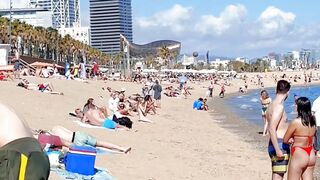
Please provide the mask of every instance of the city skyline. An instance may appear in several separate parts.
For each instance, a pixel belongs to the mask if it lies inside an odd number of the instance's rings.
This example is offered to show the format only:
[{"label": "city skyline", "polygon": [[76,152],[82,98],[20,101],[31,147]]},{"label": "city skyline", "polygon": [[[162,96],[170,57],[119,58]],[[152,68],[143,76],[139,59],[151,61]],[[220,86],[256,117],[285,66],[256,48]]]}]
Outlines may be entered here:
[{"label": "city skyline", "polygon": [[105,53],[119,53],[121,50],[120,33],[126,36],[131,43],[132,41],[132,13],[131,0],[114,0],[110,1],[90,0],[90,28],[91,46]]},{"label": "city skyline", "polygon": [[[142,44],[157,40],[164,39],[176,40],[182,42],[182,49],[181,53],[191,53],[194,51],[204,54],[209,50],[211,55],[235,57],[239,56],[254,57],[259,57],[267,54],[270,52],[277,52],[282,53],[303,48],[320,48],[320,35],[318,31],[320,28],[320,12],[316,9],[320,6],[320,2],[314,0],[306,2],[295,0],[290,1],[286,0],[279,1],[273,0],[264,0],[254,3],[248,0],[236,1],[229,0],[221,2],[216,0],[202,0],[201,2],[188,0],[178,0],[174,1],[164,0],[132,0],[133,20],[133,34],[134,42]],[[89,0],[81,0],[81,17],[83,26],[89,26]],[[22,4],[26,1],[18,0],[12,0],[17,4]],[[4,6],[7,3],[3,3],[0,7]]]}]

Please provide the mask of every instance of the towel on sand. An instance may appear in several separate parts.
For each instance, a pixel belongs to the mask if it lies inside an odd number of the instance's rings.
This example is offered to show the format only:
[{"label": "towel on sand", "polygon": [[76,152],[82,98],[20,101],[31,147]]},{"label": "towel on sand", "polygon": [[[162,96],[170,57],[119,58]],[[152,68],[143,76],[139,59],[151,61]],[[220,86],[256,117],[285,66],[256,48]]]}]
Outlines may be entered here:
[{"label": "towel on sand", "polygon": [[64,169],[56,168],[51,168],[51,171],[54,172],[63,179],[81,180],[88,180],[92,179],[97,180],[115,180],[110,174],[107,170],[100,169],[96,169],[96,174],[94,175],[89,176],[83,175],[76,173],[69,172]]}]

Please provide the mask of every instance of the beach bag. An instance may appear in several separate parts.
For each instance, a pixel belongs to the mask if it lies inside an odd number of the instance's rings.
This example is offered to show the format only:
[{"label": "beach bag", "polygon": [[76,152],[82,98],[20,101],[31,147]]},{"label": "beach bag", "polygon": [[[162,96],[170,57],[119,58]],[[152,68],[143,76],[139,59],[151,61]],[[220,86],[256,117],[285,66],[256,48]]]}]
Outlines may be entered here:
[{"label": "beach bag", "polygon": [[112,120],[120,125],[124,126],[130,129],[132,128],[132,126],[133,122],[129,119],[131,118],[126,117],[122,117],[118,118],[116,117],[118,116],[114,115]]}]

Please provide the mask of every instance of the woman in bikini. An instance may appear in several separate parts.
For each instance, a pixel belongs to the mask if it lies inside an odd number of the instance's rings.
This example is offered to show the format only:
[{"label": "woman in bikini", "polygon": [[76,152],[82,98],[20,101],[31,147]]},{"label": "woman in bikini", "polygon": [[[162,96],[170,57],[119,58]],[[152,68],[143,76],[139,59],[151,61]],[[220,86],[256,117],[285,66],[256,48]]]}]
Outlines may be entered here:
[{"label": "woman in bikini", "polygon": [[294,120],[292,122],[289,126],[287,131],[284,137],[284,143],[292,143],[291,150],[291,158],[289,164],[288,175],[288,179],[292,180],[309,179],[313,179],[313,175],[314,169],[316,163],[316,159],[315,152],[313,148],[313,138],[315,134],[316,130],[316,122],[314,117],[311,111],[311,104],[309,99],[305,97],[301,97],[297,99],[297,107],[298,117]]},{"label": "woman in bikini", "polygon": [[262,118],[264,123],[263,136],[266,136],[267,133],[268,123],[266,119],[266,112],[268,107],[271,102],[271,98],[269,96],[267,91],[266,90],[262,90],[261,93],[260,101],[262,106],[261,113],[262,111]]}]

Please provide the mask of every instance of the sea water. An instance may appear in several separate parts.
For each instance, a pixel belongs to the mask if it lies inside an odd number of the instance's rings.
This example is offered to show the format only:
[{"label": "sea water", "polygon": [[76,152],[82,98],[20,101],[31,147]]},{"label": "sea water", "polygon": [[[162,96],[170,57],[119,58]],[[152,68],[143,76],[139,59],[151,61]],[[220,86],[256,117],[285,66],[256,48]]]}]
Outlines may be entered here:
[{"label": "sea water", "polygon": [[[263,124],[261,113],[260,90],[258,90],[245,94],[240,94],[226,100],[226,104],[231,108],[232,112],[236,113],[240,118],[247,120],[260,126],[264,125]],[[289,120],[293,119],[298,115],[295,111],[294,100],[294,95],[307,97],[313,102],[320,94],[320,86],[309,86],[307,87],[294,87],[290,89],[289,95],[285,103],[285,110],[287,114]],[[267,90],[271,99],[275,99],[275,88],[270,88],[265,90]]]}]

